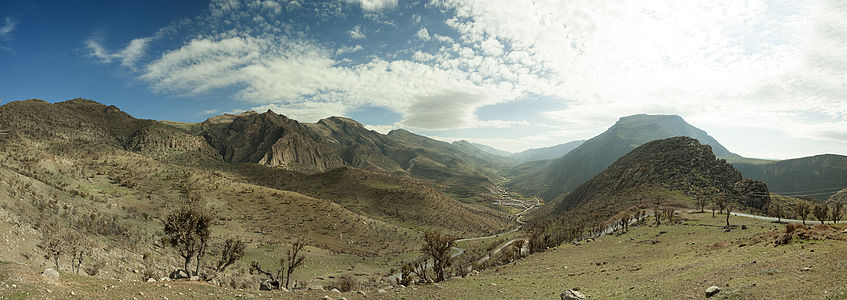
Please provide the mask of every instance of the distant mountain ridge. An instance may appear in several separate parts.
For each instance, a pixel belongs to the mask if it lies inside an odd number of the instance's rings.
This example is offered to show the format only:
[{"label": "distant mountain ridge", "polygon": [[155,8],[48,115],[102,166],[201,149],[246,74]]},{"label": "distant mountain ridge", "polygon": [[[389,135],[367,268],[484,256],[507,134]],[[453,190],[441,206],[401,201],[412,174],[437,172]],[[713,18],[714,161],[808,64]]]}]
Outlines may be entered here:
[{"label": "distant mountain ridge", "polygon": [[578,140],[548,147],[535,148],[522,151],[509,156],[510,158],[514,159],[519,163],[531,161],[549,160],[561,157],[580,146],[586,140]]},{"label": "distant mountain ridge", "polygon": [[213,117],[202,123],[198,134],[217,150],[226,162],[248,162],[308,173],[321,172],[344,166],[395,174],[406,174],[450,185],[463,185],[478,192],[492,188],[494,182],[499,180],[501,169],[511,168],[512,163],[499,157],[482,151],[466,142],[447,143],[422,136],[401,129],[392,131],[385,135],[367,129],[361,124],[349,118],[333,117],[323,119],[314,124],[298,122],[269,110],[264,113],[250,113]]},{"label": "distant mountain ridge", "polygon": [[478,143],[471,143],[472,145],[485,152],[496,155],[500,156],[507,157],[511,156],[513,153],[495,148],[490,146]]},{"label": "distant mountain ridge", "polygon": [[518,178],[513,178],[509,185],[512,189],[529,194],[538,194],[548,200],[553,199],[562,194],[572,191],[581,184],[608,167],[615,161],[637,147],[651,141],[680,136],[689,136],[711,147],[717,157],[741,157],[729,151],[704,131],[693,126],[684,121],[680,116],[672,115],[652,115],[640,114],[621,118],[607,130],[599,135],[584,142],[564,156],[554,160],[539,170],[539,163],[534,167],[528,167],[521,165],[514,168],[529,168],[534,172],[522,172]]},{"label": "distant mountain ridge", "polygon": [[847,187],[847,156],[830,154],[807,157],[757,164],[736,163],[732,164],[740,170],[743,176],[763,181],[768,185],[774,193],[782,193],[794,196],[809,196],[820,200],[824,200],[833,195],[840,189]]}]

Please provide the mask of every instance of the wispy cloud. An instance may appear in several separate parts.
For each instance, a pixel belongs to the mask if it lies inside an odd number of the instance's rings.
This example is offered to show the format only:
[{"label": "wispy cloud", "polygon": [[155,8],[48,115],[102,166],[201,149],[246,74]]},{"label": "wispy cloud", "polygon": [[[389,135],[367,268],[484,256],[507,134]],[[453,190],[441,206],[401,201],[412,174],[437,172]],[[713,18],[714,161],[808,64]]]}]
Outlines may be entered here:
[{"label": "wispy cloud", "polygon": [[362,10],[370,12],[379,11],[386,9],[395,8],[398,4],[398,0],[344,0],[348,3],[352,3],[359,4]]},{"label": "wispy cloud", "polygon": [[365,39],[366,37],[361,28],[361,25],[356,25],[349,31],[348,32],[349,36],[353,39]]},{"label": "wispy cloud", "polygon": [[[97,39],[89,44],[90,56],[104,62],[119,60],[126,66],[138,66],[139,75],[156,93],[197,96],[214,91],[235,91],[233,96],[257,109],[271,109],[308,122],[365,106],[385,107],[403,116],[401,122],[379,128],[398,126],[435,130],[537,126],[516,121],[479,121],[478,108],[537,97],[559,101],[562,108],[537,116],[555,128],[539,128],[538,135],[528,136],[509,145],[549,145],[597,134],[623,115],[639,113],[673,113],[702,124],[735,124],[752,128],[764,127],[804,138],[838,140],[847,134],[847,78],[842,75],[847,66],[847,6],[840,1],[808,2],[749,0],[699,0],[694,4],[668,0],[642,2],[525,0],[500,2],[497,6],[486,0],[441,0],[420,6],[445,16],[442,26],[432,26],[415,11],[411,16],[415,28],[391,37],[381,25],[396,20],[357,20],[354,27],[331,28],[342,39],[328,41],[308,32],[327,18],[343,16],[354,3],[367,13],[403,11],[409,4],[389,0],[307,1],[297,5],[264,5],[257,1],[213,0],[208,14],[190,20],[202,23],[179,35],[192,37],[176,47],[167,48],[142,63],[150,40],[138,39],[116,52],[108,52]],[[278,16],[290,9],[313,14],[322,21],[302,27]],[[399,14],[406,23],[411,15]]]},{"label": "wispy cloud", "polygon": [[88,54],[99,62],[104,63],[110,63],[113,61],[119,61],[122,66],[129,68],[135,68],[136,64],[144,55],[149,43],[152,38],[149,37],[145,38],[138,38],[131,40],[127,46],[115,52],[111,52],[104,48],[100,40],[96,38],[92,38],[86,41],[86,47],[89,52]]},{"label": "wispy cloud", "polygon": [[17,24],[11,17],[5,17],[5,25],[2,27],[0,27],[0,40],[6,40],[10,38],[12,33],[16,28]]}]

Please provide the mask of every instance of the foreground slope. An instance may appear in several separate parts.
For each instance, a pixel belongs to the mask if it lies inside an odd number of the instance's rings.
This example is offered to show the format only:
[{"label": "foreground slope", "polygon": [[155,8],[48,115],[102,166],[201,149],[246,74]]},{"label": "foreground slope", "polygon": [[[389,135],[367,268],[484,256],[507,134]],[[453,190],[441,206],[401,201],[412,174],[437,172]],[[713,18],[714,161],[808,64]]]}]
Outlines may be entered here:
[{"label": "foreground slope", "polygon": [[[392,297],[412,299],[455,298],[457,294],[468,299],[557,299],[564,290],[577,288],[590,299],[703,299],[706,289],[712,285],[722,288],[716,299],[847,299],[847,264],[840,258],[847,255],[847,233],[836,233],[837,239],[805,240],[797,239],[786,245],[774,246],[773,238],[761,238],[772,232],[779,234],[784,230],[784,225],[733,216],[730,222],[737,227],[727,233],[723,228],[724,215],[713,218],[710,213],[696,214],[681,213],[679,224],[655,226],[635,226],[628,233],[608,235],[580,245],[566,244],[498,268],[488,269],[475,276],[447,281],[439,287],[425,286],[400,291]],[[840,224],[836,232],[842,232],[846,228]]]},{"label": "foreground slope", "polygon": [[586,141],[579,146],[562,157],[554,160],[542,170],[534,174],[528,174],[519,178],[514,178],[510,184],[510,188],[529,194],[537,193],[544,198],[549,200],[573,190],[588,179],[604,170],[619,158],[642,144],[655,140],[679,136],[686,136],[699,140],[702,144],[710,145],[717,156],[726,157],[737,157],[705,132],[685,122],[681,117],[674,115],[645,115],[641,114],[622,118],[606,131],[595,137]]}]

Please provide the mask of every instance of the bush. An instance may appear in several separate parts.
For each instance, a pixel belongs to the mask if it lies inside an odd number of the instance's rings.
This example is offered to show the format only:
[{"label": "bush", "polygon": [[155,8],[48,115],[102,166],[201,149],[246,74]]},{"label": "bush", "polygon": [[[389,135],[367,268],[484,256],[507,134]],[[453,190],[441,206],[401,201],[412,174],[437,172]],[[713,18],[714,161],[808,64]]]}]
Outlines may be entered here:
[{"label": "bush", "polygon": [[343,275],[337,279],[337,281],[335,284],[337,289],[342,292],[348,292],[353,290],[357,288],[359,284],[358,282],[353,276],[349,275]]},{"label": "bush", "polygon": [[85,273],[89,275],[90,276],[95,276],[99,274],[99,272],[105,264],[106,263],[101,260],[95,260],[94,262],[87,267],[84,268]]}]

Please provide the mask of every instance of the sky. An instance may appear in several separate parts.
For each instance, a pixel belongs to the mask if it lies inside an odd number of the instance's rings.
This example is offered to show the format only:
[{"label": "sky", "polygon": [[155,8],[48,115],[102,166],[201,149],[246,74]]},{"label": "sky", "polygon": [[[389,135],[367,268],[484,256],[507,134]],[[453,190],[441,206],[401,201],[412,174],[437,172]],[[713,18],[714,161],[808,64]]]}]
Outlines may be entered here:
[{"label": "sky", "polygon": [[828,153],[847,155],[847,2],[834,0],[694,0],[690,1],[518,0],[347,0],[325,1],[283,0],[141,1],[42,1],[0,0],[0,103],[36,98],[54,102],[80,97],[116,106],[138,118],[198,122],[217,114],[270,110],[307,123],[331,116],[348,116],[383,134],[398,127],[445,141],[467,140],[514,152],[593,137],[613,125],[618,118],[634,114],[675,114],[712,135],[729,150],[747,157],[781,159]]}]

